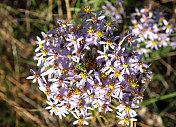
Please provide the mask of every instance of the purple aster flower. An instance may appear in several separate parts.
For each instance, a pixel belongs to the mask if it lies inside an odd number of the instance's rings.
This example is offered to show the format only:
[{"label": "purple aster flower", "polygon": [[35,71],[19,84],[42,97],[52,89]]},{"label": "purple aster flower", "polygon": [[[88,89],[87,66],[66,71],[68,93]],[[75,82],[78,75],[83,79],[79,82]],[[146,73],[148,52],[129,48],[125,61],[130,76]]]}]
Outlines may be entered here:
[{"label": "purple aster flower", "polygon": [[77,120],[73,122],[74,126],[75,124],[82,125],[88,125],[88,122],[85,120],[89,119],[93,118],[89,116],[92,114],[90,113],[85,114],[87,115],[79,114],[79,112],[76,112],[76,115],[73,111],[72,113],[73,115]]},{"label": "purple aster flower", "polygon": [[30,76],[29,76],[25,79],[33,79],[33,83],[35,83],[37,81],[40,86],[44,85],[43,84],[43,82],[41,77],[41,73],[42,73],[40,68],[36,73],[34,70],[30,69],[30,72],[34,75]]},{"label": "purple aster flower", "polygon": [[112,49],[116,49],[114,48],[118,45],[114,42],[119,38],[119,36],[113,37],[113,36],[110,38],[108,38],[104,36],[105,41],[100,41],[99,44],[106,44],[107,48],[109,49],[110,46],[111,48]]},{"label": "purple aster flower", "polygon": [[87,17],[90,18],[94,16],[92,12],[96,13],[96,11],[92,11],[91,9],[93,8],[93,4],[90,4],[92,5],[85,7],[87,6],[82,7],[84,8],[82,12],[78,14],[80,15],[84,15],[82,19],[85,20]]}]

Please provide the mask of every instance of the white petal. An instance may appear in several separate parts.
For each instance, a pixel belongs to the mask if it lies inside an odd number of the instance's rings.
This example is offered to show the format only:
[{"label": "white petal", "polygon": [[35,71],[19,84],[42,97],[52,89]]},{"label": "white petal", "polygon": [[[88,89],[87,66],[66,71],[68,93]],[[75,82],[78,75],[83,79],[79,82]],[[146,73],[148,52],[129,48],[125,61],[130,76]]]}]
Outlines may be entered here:
[{"label": "white petal", "polygon": [[78,120],[77,120],[73,122],[73,126],[74,125],[78,123]]},{"label": "white petal", "polygon": [[25,79],[34,79],[34,76],[29,76]]}]

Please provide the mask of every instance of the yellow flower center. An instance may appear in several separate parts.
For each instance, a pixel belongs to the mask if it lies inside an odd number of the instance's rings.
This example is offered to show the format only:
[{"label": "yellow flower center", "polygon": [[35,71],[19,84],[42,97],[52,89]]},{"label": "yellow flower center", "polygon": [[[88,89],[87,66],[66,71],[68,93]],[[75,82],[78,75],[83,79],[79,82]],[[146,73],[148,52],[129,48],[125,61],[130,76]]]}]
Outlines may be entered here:
[{"label": "yellow flower center", "polygon": [[101,77],[103,80],[107,78],[106,72],[102,73]]},{"label": "yellow flower center", "polygon": [[124,123],[129,123],[129,118],[124,118],[123,121],[124,119]]},{"label": "yellow flower center", "polygon": [[111,82],[110,84],[109,82],[109,89],[114,89],[114,86],[115,84]]},{"label": "yellow flower center", "polygon": [[46,59],[47,57],[48,56],[43,56],[43,59]]},{"label": "yellow flower center", "polygon": [[150,9],[146,6],[144,7],[146,12],[150,11],[148,10]]},{"label": "yellow flower center", "polygon": [[161,42],[165,42],[164,38],[163,40],[162,38]]},{"label": "yellow flower center", "polygon": [[91,11],[90,7],[86,7],[88,8],[84,8],[84,11],[87,13],[91,13]]},{"label": "yellow flower center", "polygon": [[63,28],[66,28],[66,23],[64,23],[62,24]]},{"label": "yellow flower center", "polygon": [[110,68],[112,71],[114,67],[111,65]]},{"label": "yellow flower center", "polygon": [[45,46],[43,44],[39,44],[39,47],[42,48]]},{"label": "yellow flower center", "polygon": [[61,26],[62,25],[58,24],[53,27],[56,28],[57,28]]},{"label": "yellow flower center", "polygon": [[143,67],[142,69],[145,74],[146,70],[145,67],[144,69]]},{"label": "yellow flower center", "polygon": [[66,74],[67,70],[68,69],[64,68],[60,70],[65,74]]},{"label": "yellow flower center", "polygon": [[78,102],[81,103],[84,101],[81,99],[79,99]]},{"label": "yellow flower center", "polygon": [[77,95],[81,94],[81,91],[78,87],[75,92],[76,96]]},{"label": "yellow flower center", "polygon": [[126,68],[127,68],[129,64],[125,63],[123,63],[123,67]]},{"label": "yellow flower center", "polygon": [[48,53],[46,49],[45,48],[42,52],[43,54],[47,54]]},{"label": "yellow flower center", "polygon": [[54,105],[53,104],[52,109],[56,108],[56,105]]},{"label": "yellow flower center", "polygon": [[132,89],[137,88],[137,86],[140,86],[135,82],[134,81],[130,83]]},{"label": "yellow flower center", "polygon": [[68,92],[68,93],[73,94],[75,91],[75,89],[70,89]]},{"label": "yellow flower center", "polygon": [[171,29],[172,28],[172,24],[170,24],[166,26],[167,29]]},{"label": "yellow flower center", "polygon": [[142,30],[143,35],[146,31],[145,27],[143,30],[142,28]]},{"label": "yellow flower center", "polygon": [[47,95],[51,94],[50,93],[49,89],[48,91],[47,89],[44,94]]},{"label": "yellow flower center", "polygon": [[156,45],[157,44],[157,40],[153,40],[155,41],[152,41],[152,45]]},{"label": "yellow flower center", "polygon": [[115,73],[114,71],[115,78],[120,76],[120,72],[115,71]]},{"label": "yellow flower center", "polygon": [[56,98],[60,100],[62,97],[63,96],[60,95],[56,96]]},{"label": "yellow flower center", "polygon": [[112,93],[111,91],[108,91],[106,94],[107,97],[111,97]]},{"label": "yellow flower center", "polygon": [[109,55],[105,53],[104,56],[105,57],[107,57]]},{"label": "yellow flower center", "polygon": [[88,33],[93,34],[94,33],[94,29],[90,28],[89,30],[88,28]]},{"label": "yellow flower center", "polygon": [[157,33],[157,36],[160,37],[160,33]]},{"label": "yellow flower center", "polygon": [[128,38],[128,43],[131,43],[133,40],[133,38],[131,37]]},{"label": "yellow flower center", "polygon": [[74,42],[72,43],[76,43],[76,39],[71,40]]},{"label": "yellow flower center", "polygon": [[118,9],[116,9],[116,13],[119,14],[120,10]]},{"label": "yellow flower center", "polygon": [[69,58],[71,58],[71,55],[69,54],[66,56]]},{"label": "yellow flower center", "polygon": [[125,111],[129,112],[130,110],[130,106],[126,106],[125,109]]},{"label": "yellow flower center", "polygon": [[134,28],[138,28],[138,24],[137,22],[134,26]]},{"label": "yellow flower center", "polygon": [[112,41],[108,39],[107,44],[111,46],[112,45]]},{"label": "yellow flower center", "polygon": [[107,22],[106,26],[109,27],[113,26],[112,25],[112,23],[111,22]]},{"label": "yellow flower center", "polygon": [[137,63],[138,66],[142,66],[143,62],[139,60]]},{"label": "yellow flower center", "polygon": [[79,119],[78,122],[79,125],[83,125],[84,120],[83,119]]},{"label": "yellow flower center", "polygon": [[93,95],[90,95],[91,100],[93,97]]},{"label": "yellow flower center", "polygon": [[81,29],[82,25],[80,24],[78,24],[77,27],[78,30]]},{"label": "yellow flower center", "polygon": [[144,22],[148,23],[149,22],[149,18],[148,17],[144,19]]},{"label": "yellow flower center", "polygon": [[85,80],[88,76],[88,74],[86,73],[82,73],[81,76],[81,78],[85,78]]},{"label": "yellow flower center", "polygon": [[96,32],[98,33],[96,34],[98,37],[102,37],[103,32],[101,32],[100,30]]},{"label": "yellow flower center", "polygon": [[163,16],[162,17],[161,16],[159,20],[162,21],[165,19]]}]

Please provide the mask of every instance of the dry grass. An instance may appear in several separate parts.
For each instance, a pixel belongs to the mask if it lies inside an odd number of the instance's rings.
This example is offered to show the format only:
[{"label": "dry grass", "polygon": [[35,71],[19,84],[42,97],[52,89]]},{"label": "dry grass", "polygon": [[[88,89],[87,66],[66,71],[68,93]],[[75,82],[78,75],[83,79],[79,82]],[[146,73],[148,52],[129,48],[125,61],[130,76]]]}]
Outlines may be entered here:
[{"label": "dry grass", "polygon": [[[54,23],[57,19],[72,19],[72,15],[70,7],[75,7],[77,3],[77,0],[73,0],[70,4],[68,0],[38,0],[30,0],[26,3],[21,3],[17,0],[12,1],[8,0],[2,0],[0,3],[0,67],[0,111],[1,109],[0,118],[0,126],[13,126],[17,127],[24,126],[30,126],[53,127],[57,126],[66,127],[73,126],[72,123],[73,119],[72,115],[67,117],[62,120],[55,116],[50,116],[49,112],[43,108],[47,107],[46,106],[46,99],[42,93],[38,89],[37,84],[32,84],[31,81],[26,80],[26,77],[30,75],[29,71],[31,67],[32,68],[36,68],[36,62],[34,62],[32,57],[34,54],[34,43],[36,39],[36,35],[40,35],[41,31],[47,32],[49,28],[52,28]],[[176,55],[176,52],[169,52],[166,57],[172,57],[170,61],[164,58],[164,60],[159,57],[152,59],[161,62],[160,66],[162,66],[160,70],[155,66],[153,70],[156,69],[163,77],[161,81],[157,81],[154,83],[161,83],[162,89],[157,91],[151,90],[153,92],[160,95],[158,92],[163,92],[162,95],[166,94],[175,90],[174,83],[176,83],[173,79],[176,74],[176,64],[172,62]],[[92,126],[100,126],[113,127],[117,126],[118,120],[113,116],[108,116],[108,118],[95,112],[95,117],[90,122]],[[164,110],[161,115],[167,120],[171,121],[175,121],[175,115],[172,109],[175,105],[175,100],[173,98],[165,102],[174,104],[169,107],[170,108]],[[140,122],[134,123],[134,126],[149,127],[144,122]],[[170,73],[169,76],[163,75],[162,70],[165,66]],[[165,6],[164,8],[169,12],[173,10]],[[154,4],[159,7],[158,2],[154,1]],[[167,126],[168,125],[174,125],[168,122]],[[156,103],[154,102],[151,104],[156,105]],[[151,109],[151,113],[156,111],[152,110]],[[158,110],[158,115],[161,111]],[[149,108],[153,106],[150,104]],[[172,88],[172,90],[168,90]]]}]

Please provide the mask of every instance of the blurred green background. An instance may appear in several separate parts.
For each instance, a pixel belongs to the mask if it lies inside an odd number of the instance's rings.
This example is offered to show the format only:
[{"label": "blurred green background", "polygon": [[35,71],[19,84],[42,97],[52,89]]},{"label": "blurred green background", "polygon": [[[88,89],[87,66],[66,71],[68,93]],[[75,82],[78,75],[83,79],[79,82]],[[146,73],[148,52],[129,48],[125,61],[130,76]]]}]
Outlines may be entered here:
[{"label": "blurred green background", "polygon": [[[70,115],[61,120],[55,116],[50,116],[49,111],[45,110],[46,104],[46,99],[42,92],[39,91],[37,84],[34,84],[30,81],[26,80],[26,77],[30,75],[30,67],[37,71],[36,63],[33,59],[34,53],[36,36],[41,36],[41,31],[47,32],[48,30],[53,28],[55,22],[59,19],[62,21],[68,19],[70,22],[77,18],[76,14],[79,12],[85,3],[83,0],[10,0],[1,0],[0,3],[0,127],[35,127],[39,126],[46,127],[72,127],[73,125],[74,118]],[[143,127],[158,126],[172,127],[176,126],[176,55],[176,51],[172,51],[170,47],[167,51],[161,50],[154,52],[152,57],[147,59],[152,63],[151,67],[151,71],[153,71],[152,80],[148,85],[147,89],[145,92],[144,101],[141,105],[141,107],[138,111],[138,121],[135,126]],[[167,18],[175,22],[174,11],[176,4],[174,0],[146,0],[142,1],[136,0],[124,0],[124,7],[127,14],[129,14],[133,11],[135,7],[142,7],[150,3],[157,7],[163,8],[168,13]],[[90,126],[94,127],[98,126],[113,127],[120,126],[117,119],[113,116],[109,116],[105,118],[102,117],[98,120],[95,118],[90,121]],[[94,10],[101,10],[102,5],[108,2],[104,0],[89,0],[88,3],[94,3]],[[115,4],[115,0],[111,1]],[[103,120],[103,124],[99,122]]]}]

